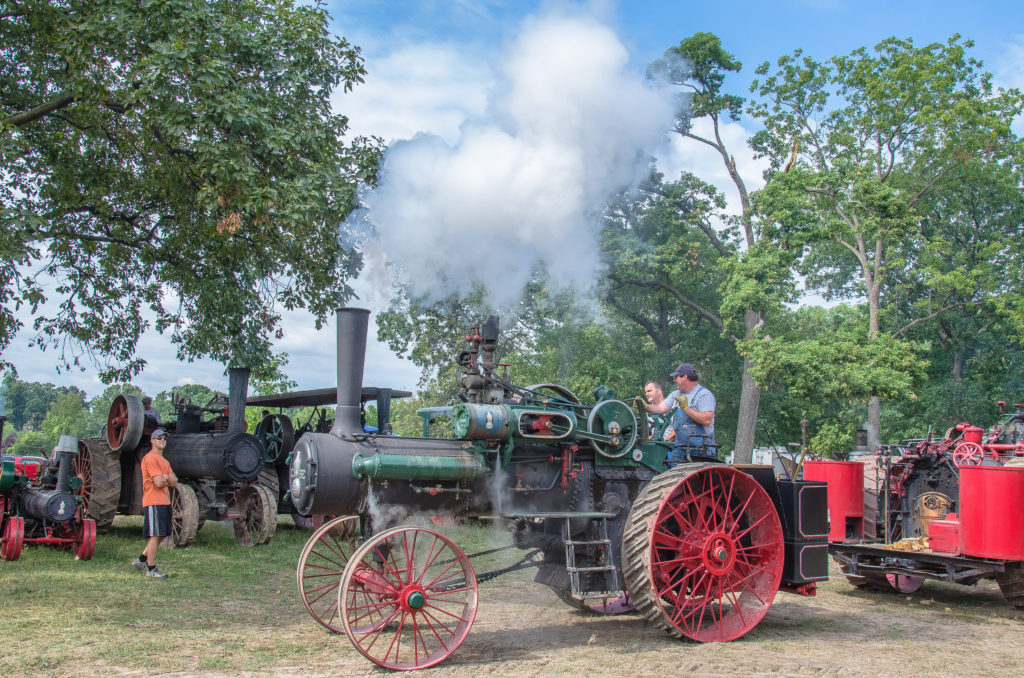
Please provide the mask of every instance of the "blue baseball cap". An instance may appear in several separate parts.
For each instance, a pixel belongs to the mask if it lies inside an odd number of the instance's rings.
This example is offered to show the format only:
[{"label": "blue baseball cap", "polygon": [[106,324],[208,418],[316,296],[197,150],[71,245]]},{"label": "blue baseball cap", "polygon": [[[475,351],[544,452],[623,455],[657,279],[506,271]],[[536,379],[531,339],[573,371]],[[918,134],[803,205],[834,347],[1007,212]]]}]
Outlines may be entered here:
[{"label": "blue baseball cap", "polygon": [[162,428],[158,428],[151,433],[150,436],[151,439],[154,439],[162,437],[166,438],[168,434],[167,434],[166,430]]}]

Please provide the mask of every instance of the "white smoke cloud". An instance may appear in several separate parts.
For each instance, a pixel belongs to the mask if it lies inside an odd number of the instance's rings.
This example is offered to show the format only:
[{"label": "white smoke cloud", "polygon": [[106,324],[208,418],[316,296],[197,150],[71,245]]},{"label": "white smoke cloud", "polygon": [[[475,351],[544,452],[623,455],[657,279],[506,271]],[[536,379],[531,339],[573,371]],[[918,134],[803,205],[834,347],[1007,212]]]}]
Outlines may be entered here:
[{"label": "white smoke cloud", "polygon": [[[488,95],[487,114],[462,124],[457,139],[451,142],[429,133],[392,144],[385,158],[379,186],[363,197],[367,208],[345,227],[352,232],[368,226],[378,241],[363,245],[369,260],[381,252],[398,267],[414,295],[434,299],[470,292],[474,284],[481,284],[496,307],[513,305],[539,266],[544,268],[554,286],[587,292],[597,279],[601,264],[596,243],[601,207],[613,193],[643,178],[650,158],[666,141],[674,117],[671,92],[647,86],[641,74],[628,69],[629,54],[612,29],[584,10],[564,8],[528,18],[498,63],[496,83]],[[370,270],[381,270],[380,262],[367,261]]]}]

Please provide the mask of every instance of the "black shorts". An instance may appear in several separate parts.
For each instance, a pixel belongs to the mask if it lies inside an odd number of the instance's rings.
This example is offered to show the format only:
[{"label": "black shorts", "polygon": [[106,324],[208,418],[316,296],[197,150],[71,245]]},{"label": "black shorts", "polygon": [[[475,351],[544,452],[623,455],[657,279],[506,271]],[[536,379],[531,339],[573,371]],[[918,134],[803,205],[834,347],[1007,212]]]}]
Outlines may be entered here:
[{"label": "black shorts", "polygon": [[145,538],[154,537],[165,537],[170,535],[171,525],[171,513],[169,505],[152,505],[143,508],[143,535]]}]

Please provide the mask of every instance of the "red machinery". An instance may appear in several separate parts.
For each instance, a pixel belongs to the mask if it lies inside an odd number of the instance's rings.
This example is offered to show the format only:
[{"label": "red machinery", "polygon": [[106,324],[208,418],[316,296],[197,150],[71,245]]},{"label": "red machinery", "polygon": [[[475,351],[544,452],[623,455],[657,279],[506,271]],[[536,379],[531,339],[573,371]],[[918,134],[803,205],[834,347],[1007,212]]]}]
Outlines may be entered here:
[{"label": "red machinery", "polygon": [[[1004,402],[998,402],[1002,420],[988,431],[965,422],[950,428],[942,439],[914,440],[864,461],[865,475],[871,472],[878,478],[876,487],[864,486],[864,496],[877,497],[878,505],[867,509],[877,513],[877,532],[860,538],[853,534],[831,534],[829,550],[853,585],[906,593],[914,591],[927,579],[969,584],[988,578],[996,580],[1009,605],[1024,609],[1024,404],[1014,404],[1015,412],[1006,415]],[[830,512],[834,496],[830,479]]]},{"label": "red machinery", "polygon": [[[81,492],[83,485],[79,461],[79,443],[74,436],[62,436],[57,448],[56,460],[39,457],[13,456],[0,456],[0,557],[11,562],[19,558],[24,544],[34,543],[72,550],[76,558],[86,560],[91,558],[95,547],[96,527],[94,520],[85,517]],[[0,419],[0,434],[3,427]]]}]

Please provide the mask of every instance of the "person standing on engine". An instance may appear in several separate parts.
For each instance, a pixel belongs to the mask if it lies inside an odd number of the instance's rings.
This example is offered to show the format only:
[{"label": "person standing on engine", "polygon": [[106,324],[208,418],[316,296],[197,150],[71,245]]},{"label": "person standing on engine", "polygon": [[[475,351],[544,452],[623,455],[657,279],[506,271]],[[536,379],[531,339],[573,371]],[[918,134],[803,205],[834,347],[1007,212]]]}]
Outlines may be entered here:
[{"label": "person standing on engine", "polygon": [[[667,417],[652,413],[648,408],[648,423],[652,439],[661,439],[672,440],[666,436],[671,434],[671,428],[665,429]],[[644,394],[648,404],[661,404],[665,399],[662,386],[660,382],[656,380],[651,380],[644,384]]]},{"label": "person standing on engine", "polygon": [[716,399],[710,390],[700,385],[698,376],[693,366],[688,363],[683,363],[671,374],[678,388],[659,404],[650,404],[646,406],[647,411],[657,414],[672,413],[671,423],[672,437],[666,436],[666,440],[674,440],[675,446],[668,461],[670,466],[682,460],[685,448],[687,454],[694,452],[702,456],[710,454],[706,449],[706,445],[714,444],[714,416],[716,405]]},{"label": "person standing on engine", "polygon": [[141,463],[143,483],[143,535],[147,540],[145,548],[137,560],[131,561],[131,565],[150,578],[165,579],[167,574],[159,570],[156,565],[157,552],[160,541],[171,534],[170,488],[177,487],[177,478],[163,454],[167,444],[167,432],[159,427],[150,436],[152,446],[150,452],[145,455]]},{"label": "person standing on engine", "polygon": [[152,398],[148,396],[142,398],[142,402],[144,409],[143,416],[149,418],[154,419],[157,425],[162,424],[160,412],[152,407]]}]

